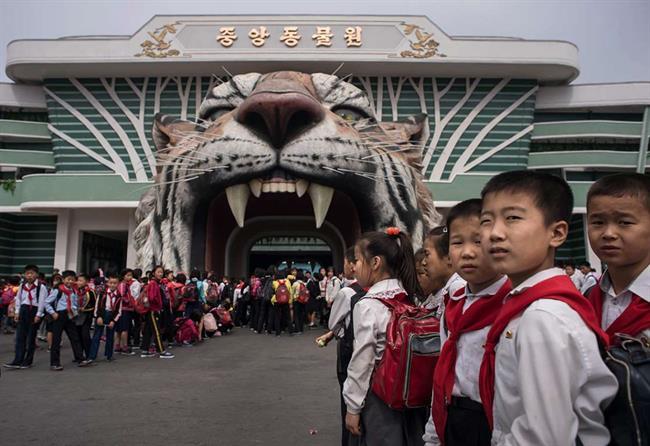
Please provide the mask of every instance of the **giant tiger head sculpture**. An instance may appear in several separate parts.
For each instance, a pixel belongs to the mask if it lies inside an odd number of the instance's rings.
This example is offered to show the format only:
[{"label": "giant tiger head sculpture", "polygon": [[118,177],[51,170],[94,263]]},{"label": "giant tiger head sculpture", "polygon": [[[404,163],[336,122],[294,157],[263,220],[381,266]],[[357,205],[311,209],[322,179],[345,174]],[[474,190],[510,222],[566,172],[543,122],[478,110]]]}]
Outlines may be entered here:
[{"label": "giant tiger head sculpture", "polygon": [[237,224],[244,227],[248,197],[284,192],[288,199],[309,195],[312,202],[316,227],[320,227],[326,217],[334,192],[347,195],[356,209],[361,231],[397,226],[410,233],[417,246],[421,243],[426,230],[441,220],[421,176],[421,147],[425,115],[413,116],[401,122],[378,122],[367,96],[359,89],[334,75],[291,72],[276,72],[263,75],[255,73],[238,75],[212,89],[201,105],[198,124],[157,115],[152,136],[157,147],[158,170],[154,185],[142,198],[136,213],[135,243],[139,267],[148,268],[159,262],[175,270],[189,270],[195,213],[202,199],[224,192]]}]

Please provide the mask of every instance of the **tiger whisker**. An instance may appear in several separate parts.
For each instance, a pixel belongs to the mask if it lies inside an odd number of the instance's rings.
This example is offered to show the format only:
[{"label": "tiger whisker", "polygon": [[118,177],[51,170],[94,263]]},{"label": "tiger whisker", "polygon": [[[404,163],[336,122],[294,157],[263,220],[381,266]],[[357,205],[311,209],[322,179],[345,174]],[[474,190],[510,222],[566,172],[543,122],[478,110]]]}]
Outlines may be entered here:
[{"label": "tiger whisker", "polygon": [[344,173],[334,168],[333,168],[326,166],[321,166],[321,168],[328,170],[330,170],[342,175],[344,174]]},{"label": "tiger whisker", "polygon": [[338,65],[338,66],[331,74],[331,76],[336,76],[336,75],[340,69],[344,66],[345,62],[343,62]]}]

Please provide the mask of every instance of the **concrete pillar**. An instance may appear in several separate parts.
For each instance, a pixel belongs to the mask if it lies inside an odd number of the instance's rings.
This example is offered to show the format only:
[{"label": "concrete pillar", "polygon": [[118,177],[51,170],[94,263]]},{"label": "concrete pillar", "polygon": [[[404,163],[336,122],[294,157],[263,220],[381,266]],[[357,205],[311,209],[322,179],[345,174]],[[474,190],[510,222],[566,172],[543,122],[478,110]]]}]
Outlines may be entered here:
[{"label": "concrete pillar", "polygon": [[127,249],[126,258],[126,268],[133,268],[141,266],[136,264],[136,253],[134,243],[134,232],[136,228],[135,210],[129,210],[128,225]]},{"label": "concrete pillar", "polygon": [[57,212],[57,224],[55,245],[54,264],[54,268],[61,271],[67,269],[69,234],[71,219],[71,211],[68,209],[64,209]]}]

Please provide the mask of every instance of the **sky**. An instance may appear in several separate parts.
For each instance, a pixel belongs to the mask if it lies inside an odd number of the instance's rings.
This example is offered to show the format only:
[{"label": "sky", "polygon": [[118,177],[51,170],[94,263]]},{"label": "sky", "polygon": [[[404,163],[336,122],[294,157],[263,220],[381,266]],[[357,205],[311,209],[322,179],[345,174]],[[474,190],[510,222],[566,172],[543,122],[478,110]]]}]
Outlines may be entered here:
[{"label": "sky", "polygon": [[650,0],[505,0],[455,1],[371,0],[235,0],[226,2],[222,0],[200,1],[178,0],[82,0],[0,0],[0,83],[9,81],[5,73],[6,45],[12,40],[33,38],[42,39],[76,35],[131,35],[155,14],[343,14],[347,15],[366,14],[425,15],[450,36],[499,36],[570,41],[578,46],[581,74],[573,84],[636,81],[650,81]]}]

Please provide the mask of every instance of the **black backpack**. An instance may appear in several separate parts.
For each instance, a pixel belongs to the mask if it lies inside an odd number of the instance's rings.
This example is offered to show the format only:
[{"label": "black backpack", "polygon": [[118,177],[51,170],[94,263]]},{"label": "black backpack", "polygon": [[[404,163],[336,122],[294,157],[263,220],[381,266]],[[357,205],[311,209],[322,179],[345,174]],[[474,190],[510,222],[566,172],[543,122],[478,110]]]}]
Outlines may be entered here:
[{"label": "black backpack", "polygon": [[343,375],[347,375],[347,369],[351,359],[354,349],[354,327],[353,312],[354,308],[361,298],[365,296],[366,293],[360,285],[356,282],[355,282],[348,286],[356,292],[351,298],[350,307],[350,321],[344,332],[344,337],[340,339],[337,345],[337,373]]},{"label": "black backpack", "polygon": [[614,399],[605,411],[605,420],[611,435],[610,446],[650,446],[650,341],[646,338],[639,339],[628,337],[624,337],[621,344],[610,348],[605,352],[604,360],[617,379],[620,387]]},{"label": "black backpack", "polygon": [[272,298],[275,293],[275,291],[273,288],[273,280],[270,276],[269,278],[267,278],[262,288],[262,293],[263,301],[270,302]]}]

